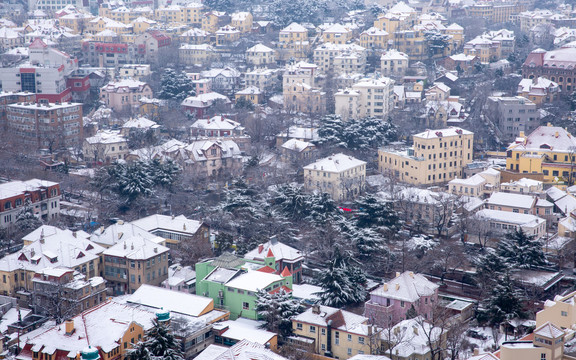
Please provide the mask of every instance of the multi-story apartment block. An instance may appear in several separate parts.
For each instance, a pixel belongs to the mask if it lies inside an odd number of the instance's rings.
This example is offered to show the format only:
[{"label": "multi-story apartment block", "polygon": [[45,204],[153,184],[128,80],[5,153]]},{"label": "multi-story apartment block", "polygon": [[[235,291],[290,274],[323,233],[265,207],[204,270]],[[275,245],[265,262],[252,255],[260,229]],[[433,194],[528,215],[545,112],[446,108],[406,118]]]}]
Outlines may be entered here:
[{"label": "multi-story apartment block", "polygon": [[348,71],[341,71],[345,73],[363,73],[366,65],[366,49],[356,44],[334,43],[325,43],[314,49],[314,62],[321,71],[328,72],[332,70],[336,72],[335,66],[336,58],[344,56],[349,56],[354,55],[353,59],[348,57],[347,62],[350,67],[349,69],[344,68],[338,70],[350,70]]},{"label": "multi-story apartment block", "polygon": [[244,74],[244,81],[247,86],[255,86],[262,90],[265,93],[271,92],[279,83],[279,78],[278,74],[282,70],[276,69],[256,68],[255,70],[249,71]]},{"label": "multi-story apartment block", "polygon": [[216,45],[221,46],[227,45],[239,40],[241,32],[234,27],[229,25],[225,25],[216,31]]},{"label": "multi-story apartment block", "polygon": [[36,94],[27,92],[0,92],[0,125],[3,129],[7,124],[7,106],[12,104],[19,103],[36,103]]},{"label": "multi-story apartment block", "polygon": [[540,116],[537,110],[536,104],[526,98],[521,96],[509,97],[500,97],[490,96],[487,101],[485,114],[493,123],[497,125],[501,137],[503,141],[511,142],[522,132],[527,133],[531,132],[540,125]]},{"label": "multi-story apartment block", "polygon": [[500,188],[500,171],[490,168],[465,179],[456,178],[448,182],[448,189],[451,194],[462,196],[472,196],[481,197],[492,193]]},{"label": "multi-story apartment block", "polygon": [[451,127],[446,129],[434,130],[428,130],[413,136],[413,147],[401,150],[396,150],[389,148],[379,150],[378,169],[382,172],[389,172],[403,182],[418,185],[441,183],[447,182],[457,177],[463,177],[463,168],[469,163],[473,161],[473,133],[457,127]]},{"label": "multi-story apartment block", "polygon": [[545,183],[556,183],[560,182],[571,183],[576,179],[576,165],[575,158],[576,140],[568,131],[561,127],[555,127],[550,124],[546,126],[541,126],[537,128],[527,137],[522,131],[516,140],[507,148],[507,158],[506,166],[509,171],[528,174],[542,174]]},{"label": "multi-story apartment block", "polygon": [[66,78],[78,69],[78,61],[65,53],[50,47],[40,39],[36,39],[28,47],[29,55],[28,60],[13,67],[0,68],[0,90],[16,92],[25,91],[36,93],[38,100],[53,102],[58,102],[69,101],[71,98],[71,91],[67,86]]},{"label": "multi-story apartment block", "polygon": [[283,77],[283,88],[284,108],[290,111],[300,112],[325,113],[326,100],[325,95],[320,89],[315,87],[315,75],[317,67],[315,64],[309,64],[304,62],[300,62],[293,65],[287,66],[286,70]]},{"label": "multi-story apartment block", "polygon": [[107,164],[120,159],[125,159],[129,152],[128,141],[126,137],[122,135],[117,131],[107,130],[103,130],[91,137],[86,138],[83,144],[83,149],[84,161],[96,164]]},{"label": "multi-story apartment block", "polygon": [[209,33],[214,33],[221,27],[225,25],[230,23],[230,16],[223,12],[211,11],[204,14],[202,18],[202,22],[201,29]]},{"label": "multi-story apartment block", "polygon": [[571,93],[575,89],[576,81],[576,48],[570,47],[566,47],[549,51],[537,49],[530,53],[522,66],[522,74],[523,78],[532,79],[542,77],[557,83],[561,92]]},{"label": "multi-story apartment block", "polygon": [[147,83],[131,79],[124,79],[119,81],[109,83],[100,89],[100,97],[102,102],[108,107],[119,112],[125,112],[136,111],[140,104],[139,100],[144,97],[149,99],[153,97],[152,89]]},{"label": "multi-story apartment block", "polygon": [[383,54],[380,59],[381,63],[381,71],[384,76],[395,78],[400,78],[404,76],[408,67],[409,62],[409,58],[407,54],[398,51],[394,49],[390,49]]},{"label": "multi-story apartment block", "polygon": [[13,135],[23,143],[30,146],[38,148],[46,148],[51,152],[60,148],[75,147],[80,146],[83,136],[83,123],[82,104],[78,103],[17,103],[6,106],[7,120],[7,125]]},{"label": "multi-story apartment block", "polygon": [[132,78],[141,81],[145,78],[151,75],[150,64],[126,64],[122,66],[118,69],[119,74],[118,76],[120,79],[125,78]]},{"label": "multi-story apartment block", "polygon": [[[495,23],[504,23],[512,20],[513,16],[517,16],[521,12],[525,10],[526,4],[522,4],[520,1],[513,4],[476,3],[466,7],[466,15],[471,17],[487,19]],[[527,31],[531,28],[527,29],[522,31]]]},{"label": "multi-story apartment block", "polygon": [[540,239],[546,235],[546,220],[535,215],[488,209],[479,210],[474,216],[477,221],[482,224],[472,231],[476,234],[469,234],[474,237],[479,236],[483,237],[482,241],[494,239],[497,240],[501,239],[505,234],[522,229],[526,234],[535,236],[536,239]]},{"label": "multi-story apartment block", "polygon": [[279,42],[278,46],[280,49],[279,54],[280,60],[287,60],[291,58],[300,59],[304,59],[310,49],[310,43],[308,39],[308,30],[304,27],[296,23],[293,23],[280,31],[279,36]]},{"label": "multi-story apartment block", "polygon": [[397,272],[395,278],[387,282],[370,292],[370,298],[365,304],[364,316],[368,318],[372,324],[385,328],[389,328],[393,325],[405,319],[408,311],[413,308],[419,316],[422,316],[428,319],[432,319],[432,312],[438,300],[438,290],[439,286],[430,281],[422,275],[407,271],[401,274]]},{"label": "multi-story apartment block", "polygon": [[46,221],[59,217],[60,205],[60,199],[61,195],[59,183],[35,179],[31,179],[26,181],[13,181],[0,184],[0,192],[2,195],[0,199],[0,227],[6,227],[15,223],[18,213],[22,211],[26,204],[32,208],[34,215]]},{"label": "multi-story apartment block", "polygon": [[351,30],[340,24],[334,24],[322,31],[322,36],[323,40],[327,43],[340,44],[346,44],[352,38],[353,34]]},{"label": "multi-story apartment block", "polygon": [[99,304],[106,300],[106,281],[101,277],[97,276],[86,280],[86,276],[72,269],[60,268],[46,268],[36,273],[32,280],[32,307],[36,313],[60,317],[70,317],[75,316],[81,312]]},{"label": "multi-story apartment block", "polygon": [[343,153],[339,153],[326,158],[321,159],[304,167],[304,185],[306,190],[330,194],[335,201],[340,201],[352,199],[364,191],[366,176],[366,162],[354,158]]},{"label": "multi-story apartment block", "polygon": [[381,118],[386,117],[393,108],[394,90],[394,81],[386,77],[382,77],[375,79],[364,79],[353,85],[351,89],[346,89],[338,91],[335,95],[335,113],[339,115],[344,119],[350,119],[348,118],[358,119],[371,116]]},{"label": "multi-story apartment block", "polygon": [[518,14],[517,18],[520,24],[520,31],[528,33],[534,26],[542,24],[551,24],[553,20],[561,19],[566,18],[565,15],[559,14],[551,10],[543,10],[525,11]]},{"label": "multi-story apartment block", "polygon": [[114,67],[126,64],[138,62],[138,48],[133,44],[117,42],[86,41],[82,43],[82,48],[85,61],[92,66],[107,67]]},{"label": "multi-story apartment block", "polygon": [[202,65],[209,64],[216,55],[214,48],[208,44],[201,44],[197,45],[193,44],[182,44],[179,49],[179,58],[182,63],[188,65]]},{"label": "multi-story apartment block", "polygon": [[121,294],[131,294],[143,284],[159,286],[168,277],[168,258],[169,248],[152,241],[139,236],[127,238],[107,249],[103,252],[104,264],[104,277],[108,282],[112,293],[116,295]]},{"label": "multi-story apartment block", "polygon": [[359,354],[371,354],[374,348],[380,348],[381,342],[382,329],[369,324],[369,318],[346,311],[321,305],[313,305],[310,309],[292,318],[292,327],[295,336],[291,338],[292,344],[314,353],[341,359],[347,359]]},{"label": "multi-story apartment block", "polygon": [[150,30],[135,37],[134,44],[137,48],[140,61],[150,63],[158,63],[161,59],[163,55],[167,53],[172,42],[170,37],[161,31],[157,30]]},{"label": "multi-story apartment block", "polygon": [[276,61],[276,51],[262,44],[258,44],[246,50],[246,54],[247,60],[250,64],[257,66],[270,64],[274,64]]}]

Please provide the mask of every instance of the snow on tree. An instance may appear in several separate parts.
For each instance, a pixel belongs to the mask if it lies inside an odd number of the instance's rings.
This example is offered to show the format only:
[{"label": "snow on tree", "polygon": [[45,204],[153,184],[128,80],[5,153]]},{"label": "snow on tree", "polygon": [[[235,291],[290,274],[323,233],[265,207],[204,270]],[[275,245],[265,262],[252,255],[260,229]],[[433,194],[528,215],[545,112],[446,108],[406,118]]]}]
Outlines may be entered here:
[{"label": "snow on tree", "polygon": [[175,338],[170,328],[170,325],[164,322],[160,322],[155,319],[153,327],[145,332],[144,341],[139,342],[131,349],[127,350],[127,357],[131,360],[184,360],[184,356],[181,350],[180,341]]},{"label": "snow on tree", "polygon": [[138,161],[128,166],[120,167],[119,170],[123,169],[125,170],[117,175],[119,175],[118,182],[119,193],[126,198],[129,203],[141,196],[150,196],[153,192],[154,182],[152,177],[148,170],[147,166],[142,162]]},{"label": "snow on tree", "polygon": [[324,269],[319,275],[317,279],[317,284],[322,287],[322,291],[317,293],[321,303],[325,305],[339,308],[347,305],[359,303],[364,301],[366,297],[366,292],[365,287],[366,279],[363,273],[358,267],[353,264],[353,260],[349,254],[342,253],[339,247],[335,247],[332,257],[327,263]]},{"label": "snow on tree", "polygon": [[195,94],[194,87],[191,79],[183,71],[177,72],[174,70],[169,68],[164,70],[161,81],[161,89],[158,95],[159,99],[166,99],[180,102],[189,96],[194,96]]},{"label": "snow on tree", "polygon": [[523,313],[522,308],[520,293],[514,286],[508,272],[500,281],[494,285],[493,289],[489,298],[484,301],[484,311],[481,312],[480,318],[488,321],[493,326],[499,326],[502,322],[516,318],[524,318],[525,314]]},{"label": "snow on tree", "polygon": [[338,115],[327,115],[322,120],[318,132],[319,139],[316,141],[318,145],[341,147],[353,150],[367,150],[376,148],[387,144],[397,138],[397,127],[391,123],[390,118],[383,120],[372,117],[367,117],[359,120],[353,119],[344,122]]},{"label": "snow on tree", "polygon": [[357,211],[355,214],[356,226],[363,228],[370,227],[382,232],[395,232],[399,230],[400,221],[396,211],[394,209],[392,203],[381,198],[376,197],[372,194],[368,194],[355,200],[355,207]]},{"label": "snow on tree", "polygon": [[291,318],[303,312],[304,308],[300,302],[292,299],[291,295],[286,292],[282,289],[272,294],[264,290],[260,290],[257,292],[256,309],[258,315],[265,323],[261,326],[268,330],[280,334],[281,338],[286,338],[292,334],[292,325]]},{"label": "snow on tree", "polygon": [[286,184],[288,185],[283,185],[276,188],[272,198],[272,203],[277,206],[279,206],[284,213],[291,219],[300,219],[305,217],[308,213],[309,195],[305,193],[302,185],[294,184]]},{"label": "snow on tree", "polygon": [[26,200],[25,206],[17,213],[15,220],[15,224],[17,229],[19,233],[25,234],[30,232],[36,229],[42,225],[42,221],[34,214],[33,209],[30,205],[30,201]]},{"label": "snow on tree", "polygon": [[513,232],[506,234],[505,238],[498,243],[498,255],[506,259],[509,264],[514,267],[524,269],[532,268],[536,266],[546,265],[547,261],[545,257],[541,241],[536,239],[536,236],[525,233],[521,227]]}]

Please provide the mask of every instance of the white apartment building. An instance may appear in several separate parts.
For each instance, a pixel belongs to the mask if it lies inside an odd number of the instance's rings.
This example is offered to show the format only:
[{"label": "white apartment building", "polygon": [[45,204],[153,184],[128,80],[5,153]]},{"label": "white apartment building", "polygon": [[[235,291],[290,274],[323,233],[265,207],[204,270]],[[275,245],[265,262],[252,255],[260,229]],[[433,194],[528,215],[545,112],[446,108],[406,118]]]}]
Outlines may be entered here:
[{"label": "white apartment building", "polygon": [[381,118],[386,117],[393,108],[394,92],[394,81],[386,77],[381,77],[377,79],[364,79],[353,85],[351,89],[346,89],[338,91],[335,95],[335,113],[339,115],[346,120],[352,118],[356,119],[371,116]]},{"label": "white apartment building", "polygon": [[404,76],[407,69],[408,69],[409,59],[408,55],[402,52],[398,51],[394,49],[390,49],[384,53],[381,57],[381,71],[384,76],[395,77],[399,78]]},{"label": "white apartment building", "polygon": [[363,73],[366,65],[367,50],[363,47],[355,44],[345,44],[325,43],[314,49],[314,62],[320,70],[327,72],[331,70],[342,70],[335,67],[336,58],[340,58],[339,62],[342,63],[342,57],[349,56],[347,57],[353,56],[353,59],[349,59],[350,63],[354,65],[354,72]]}]

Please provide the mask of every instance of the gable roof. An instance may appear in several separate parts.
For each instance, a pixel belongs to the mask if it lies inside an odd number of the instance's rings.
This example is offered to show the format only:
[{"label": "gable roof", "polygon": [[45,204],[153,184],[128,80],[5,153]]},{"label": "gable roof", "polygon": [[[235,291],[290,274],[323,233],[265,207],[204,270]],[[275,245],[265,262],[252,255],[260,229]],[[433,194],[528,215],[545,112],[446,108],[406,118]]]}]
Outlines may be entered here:
[{"label": "gable roof", "polygon": [[370,295],[410,302],[415,302],[422,296],[432,296],[437,290],[439,286],[430,281],[420,274],[415,274],[412,272],[406,271],[395,278],[373,290]]}]

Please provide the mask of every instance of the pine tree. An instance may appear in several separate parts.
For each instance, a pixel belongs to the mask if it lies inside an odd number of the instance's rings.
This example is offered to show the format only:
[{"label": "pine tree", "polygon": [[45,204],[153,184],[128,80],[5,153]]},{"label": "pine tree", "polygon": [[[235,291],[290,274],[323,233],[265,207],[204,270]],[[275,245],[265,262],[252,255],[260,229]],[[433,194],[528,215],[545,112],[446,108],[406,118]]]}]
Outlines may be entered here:
[{"label": "pine tree", "polygon": [[394,232],[398,230],[399,224],[399,218],[391,202],[378,198],[372,194],[367,194],[366,196],[358,198],[355,202],[356,214],[355,212],[356,225],[362,228],[371,227],[375,227],[381,230],[390,231]]},{"label": "pine tree", "polygon": [[162,76],[161,85],[161,90],[157,96],[161,99],[173,100],[179,102],[183,101],[186,97],[195,95],[194,88],[192,81],[184,72],[177,72],[172,69],[165,69],[165,70]]},{"label": "pine tree", "polygon": [[272,199],[273,204],[279,206],[286,215],[291,219],[300,219],[306,217],[309,213],[308,209],[309,195],[305,193],[303,188],[301,185],[293,184],[289,184],[278,187]]},{"label": "pine tree", "polygon": [[515,318],[523,318],[525,315],[522,310],[522,306],[519,292],[515,289],[508,273],[506,273],[504,277],[495,285],[489,298],[485,302],[485,309],[484,314],[492,326],[498,326],[503,322]]},{"label": "pine tree", "polygon": [[317,281],[318,285],[322,287],[322,291],[317,293],[321,303],[327,306],[340,307],[361,302],[365,300],[366,294],[365,285],[366,279],[361,270],[357,267],[351,264],[352,260],[349,255],[342,254],[339,248],[335,247],[333,255],[326,265],[325,270],[320,273]]},{"label": "pine tree", "polygon": [[280,289],[277,293],[271,294],[264,290],[257,291],[256,310],[259,316],[265,323],[261,326],[270,331],[278,333],[282,338],[286,338],[292,334],[292,327],[291,318],[303,312],[304,308],[300,302],[292,299],[291,295]]},{"label": "pine tree", "polygon": [[25,206],[18,212],[16,216],[15,223],[17,229],[20,234],[26,234],[36,229],[41,226],[42,226],[42,222],[39,218],[35,216],[32,208],[30,205],[29,200],[27,200]]},{"label": "pine tree", "polygon": [[506,259],[510,264],[512,266],[525,269],[547,264],[541,241],[537,240],[535,235],[530,235],[524,232],[521,227],[513,232],[506,234],[505,238],[498,245],[498,255]]},{"label": "pine tree", "polygon": [[131,360],[184,360],[184,356],[181,350],[180,341],[175,338],[168,323],[160,322],[155,319],[153,325],[153,327],[146,331],[144,341],[139,342],[127,351],[127,357]]},{"label": "pine tree", "polygon": [[125,168],[124,174],[119,174],[118,187],[119,185],[119,193],[126,198],[129,203],[141,196],[147,196],[151,195],[153,191],[154,183],[151,175],[148,171],[148,167],[142,162],[136,162]]}]

